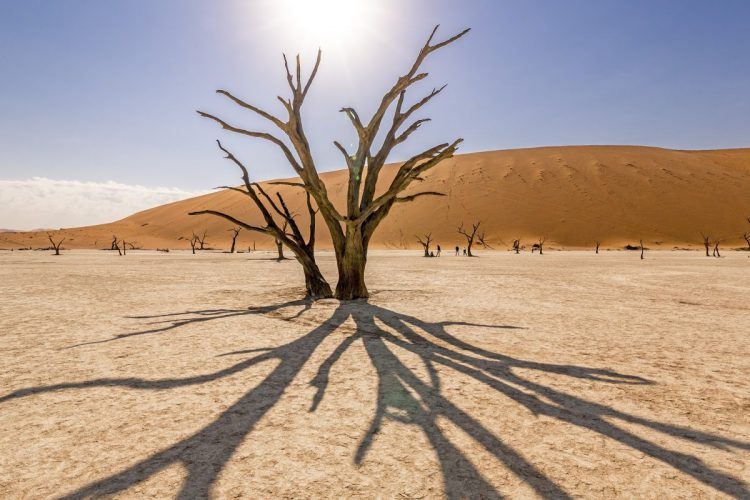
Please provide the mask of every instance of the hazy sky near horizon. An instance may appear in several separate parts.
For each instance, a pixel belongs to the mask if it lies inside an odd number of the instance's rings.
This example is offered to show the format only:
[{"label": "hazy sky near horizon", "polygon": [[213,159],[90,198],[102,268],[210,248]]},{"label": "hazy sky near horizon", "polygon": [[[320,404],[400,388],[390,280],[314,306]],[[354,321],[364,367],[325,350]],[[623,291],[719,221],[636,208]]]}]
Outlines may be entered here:
[{"label": "hazy sky near horizon", "polygon": [[[276,95],[287,95],[281,53],[302,53],[304,68],[310,69],[318,45],[323,45],[323,62],[304,109],[307,130],[321,170],[341,168],[340,156],[331,141],[353,142],[354,135],[339,108],[347,104],[367,117],[383,94],[410,63],[434,24],[441,23],[439,37],[471,26],[468,37],[434,55],[425,66],[431,77],[414,91],[413,99],[446,82],[449,87],[422,112],[432,118],[392,159],[456,137],[464,137],[463,152],[549,145],[588,144],[636,144],[688,149],[750,147],[750,1],[744,0],[713,2],[689,0],[514,0],[350,0],[365,3],[364,18],[351,21],[349,31],[336,40],[296,25],[280,4],[294,0],[112,0],[0,0],[0,227],[22,228],[67,226],[109,221],[148,206],[190,196],[218,185],[240,182],[237,170],[218,153],[214,140],[218,137],[249,165],[256,180],[293,175],[274,145],[231,135],[194,113],[198,109],[213,112],[243,127],[272,130],[263,120],[240,110],[213,91],[222,87],[263,108],[282,114]],[[107,210],[91,200],[107,200]]]}]

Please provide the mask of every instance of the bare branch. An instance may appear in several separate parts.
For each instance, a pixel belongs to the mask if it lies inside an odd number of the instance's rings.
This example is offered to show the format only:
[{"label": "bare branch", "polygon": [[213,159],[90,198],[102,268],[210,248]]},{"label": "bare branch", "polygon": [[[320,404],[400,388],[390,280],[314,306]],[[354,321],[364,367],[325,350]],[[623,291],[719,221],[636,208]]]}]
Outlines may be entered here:
[{"label": "bare branch", "polygon": [[322,51],[319,47],[317,55],[316,62],[306,84],[302,92],[302,98],[304,99],[316,75],[321,62],[322,55]]},{"label": "bare branch", "polygon": [[235,127],[215,116],[201,111],[196,111],[200,116],[211,119],[221,125],[223,129],[240,134],[269,141],[277,145],[282,151],[290,164],[298,174],[302,172],[302,168],[299,164],[289,148],[280,139],[269,133],[251,131]]},{"label": "bare branch", "polygon": [[229,92],[222,89],[216,90],[217,93],[224,95],[233,101],[240,106],[244,108],[248,109],[265,118],[273,123],[282,130],[286,130],[287,124],[278,118],[266,112],[261,109],[242,100],[236,97]]},{"label": "bare branch", "polygon": [[[192,216],[197,215],[212,215],[220,217],[230,221],[231,222],[248,230],[253,231],[260,232],[266,234],[273,234],[266,228],[259,227],[257,226],[253,226],[237,219],[227,214],[218,211],[212,210],[202,210],[198,211],[190,212],[187,214]],[[193,239],[194,237],[200,243],[200,239],[197,235],[193,234]]]}]

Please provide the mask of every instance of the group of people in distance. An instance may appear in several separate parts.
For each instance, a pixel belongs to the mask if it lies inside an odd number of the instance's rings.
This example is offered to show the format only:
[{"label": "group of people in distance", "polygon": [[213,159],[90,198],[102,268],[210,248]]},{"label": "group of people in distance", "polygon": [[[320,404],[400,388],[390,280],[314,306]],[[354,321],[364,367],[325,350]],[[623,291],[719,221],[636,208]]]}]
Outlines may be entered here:
[{"label": "group of people in distance", "polygon": [[[437,244],[437,248],[436,252],[434,251],[430,251],[429,256],[432,257],[440,257],[441,255],[441,246]],[[455,256],[459,256],[461,251],[460,247],[456,245],[455,250]],[[463,250],[463,256],[467,256],[467,250],[465,247]]]}]

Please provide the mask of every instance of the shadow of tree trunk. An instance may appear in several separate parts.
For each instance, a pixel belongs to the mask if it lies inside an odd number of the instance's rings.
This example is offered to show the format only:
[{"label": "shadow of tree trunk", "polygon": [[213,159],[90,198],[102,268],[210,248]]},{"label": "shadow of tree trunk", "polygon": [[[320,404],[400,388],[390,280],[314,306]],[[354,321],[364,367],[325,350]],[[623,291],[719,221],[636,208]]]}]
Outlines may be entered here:
[{"label": "shadow of tree trunk", "polygon": [[[522,360],[471,345],[449,333],[447,327],[458,325],[509,330],[520,327],[508,325],[483,325],[461,322],[428,322],[362,301],[339,303],[329,318],[296,340],[277,347],[234,351],[223,355],[253,354],[248,358],[216,372],[190,377],[153,380],[130,378],[94,380],[21,389],[0,397],[0,402],[52,392],[100,387],[123,387],[140,390],[162,390],[199,384],[226,377],[269,361],[277,363],[271,372],[210,424],[189,437],[125,469],[68,494],[64,498],[82,498],[116,494],[142,482],[176,463],[188,472],[178,496],[182,498],[208,498],[219,475],[240,444],[252,433],[258,421],[272,409],[324,340],[351,317],[357,329],[342,340],[322,362],[310,383],[316,389],[309,411],[317,411],[330,384],[330,371],[348,349],[361,342],[377,375],[378,385],[372,420],[352,458],[355,463],[362,463],[376,444],[377,435],[386,419],[415,426],[425,434],[440,464],[446,496],[500,498],[500,494],[441,429],[437,419],[446,419],[467,434],[539,495],[546,498],[567,498],[571,495],[478,420],[455,405],[441,386],[441,376],[455,372],[467,376],[500,397],[508,398],[537,415],[543,415],[621,443],[654,458],[724,494],[742,498],[750,496],[745,482],[715,469],[696,456],[674,451],[616,425],[614,421],[636,424],[671,437],[717,448],[750,450],[749,443],[643,418],[570,394],[519,375],[519,369],[610,384],[651,384],[646,379],[605,369]],[[270,314],[289,307],[301,306],[300,312],[281,319],[295,321],[313,306],[311,302],[295,301],[273,306],[244,309],[216,309],[155,316],[140,316],[135,319],[152,320],[153,328],[113,337],[98,342],[120,341],[146,335],[164,334],[189,324],[253,314]],[[417,355],[425,367],[430,381],[424,381],[394,354],[391,345]]]}]

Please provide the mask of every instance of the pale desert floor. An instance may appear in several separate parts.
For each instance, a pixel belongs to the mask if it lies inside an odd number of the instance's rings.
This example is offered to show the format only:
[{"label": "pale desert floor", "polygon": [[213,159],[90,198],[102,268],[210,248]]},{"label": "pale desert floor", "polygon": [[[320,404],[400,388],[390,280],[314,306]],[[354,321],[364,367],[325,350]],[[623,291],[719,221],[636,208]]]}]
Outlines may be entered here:
[{"label": "pale desert floor", "polygon": [[[72,251],[60,256],[31,252],[0,252],[0,498],[88,497],[115,494],[127,497],[381,497],[385,498],[476,497],[703,498],[750,496],[750,259],[745,252],[726,252],[726,258],[712,259],[695,252],[648,252],[643,262],[635,252],[549,252],[543,256],[500,252],[475,258],[423,259],[418,252],[375,252],[369,263],[370,302],[347,303],[330,300],[308,305],[301,301],[301,272],[295,261],[274,262],[268,252],[242,255],[136,252],[123,257],[104,251]],[[330,253],[319,257],[328,276],[334,272]]]}]

